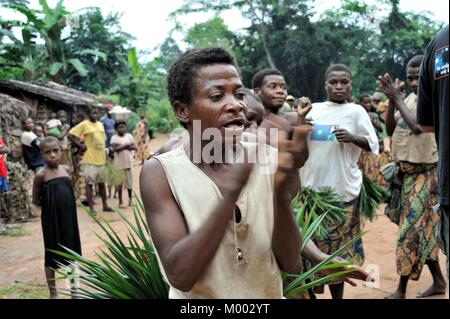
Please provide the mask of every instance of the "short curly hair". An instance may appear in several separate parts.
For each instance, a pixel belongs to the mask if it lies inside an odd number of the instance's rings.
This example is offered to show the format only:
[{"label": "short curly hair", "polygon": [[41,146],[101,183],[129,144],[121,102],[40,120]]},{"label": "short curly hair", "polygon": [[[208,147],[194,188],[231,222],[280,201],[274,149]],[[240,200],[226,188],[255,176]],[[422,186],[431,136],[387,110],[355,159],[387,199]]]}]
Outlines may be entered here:
[{"label": "short curly hair", "polygon": [[327,69],[325,73],[325,80],[327,79],[330,73],[335,71],[340,72],[346,72],[352,79],[352,72],[350,68],[347,65],[343,64],[331,64]]},{"label": "short curly hair", "polygon": [[278,75],[284,77],[284,75],[279,70],[271,68],[267,68],[259,71],[255,74],[254,75],[252,79],[252,87],[253,89],[260,88],[263,84],[264,79],[266,76],[273,75]]},{"label": "short curly hair", "polygon": [[420,67],[423,57],[423,55],[417,55],[413,57],[408,61],[406,69],[407,68],[416,68]]},{"label": "short curly hair", "polygon": [[191,102],[192,96],[193,85],[195,78],[195,73],[200,67],[212,64],[229,64],[234,66],[239,71],[236,60],[233,55],[223,48],[219,47],[212,47],[208,48],[201,48],[186,50],[170,67],[167,77],[167,90],[169,99],[171,104],[177,101],[188,104]]},{"label": "short curly hair", "polygon": [[52,136],[47,136],[40,142],[39,147],[42,152],[43,152],[47,146],[53,143],[56,143],[60,149],[61,147],[59,140],[56,137]]}]

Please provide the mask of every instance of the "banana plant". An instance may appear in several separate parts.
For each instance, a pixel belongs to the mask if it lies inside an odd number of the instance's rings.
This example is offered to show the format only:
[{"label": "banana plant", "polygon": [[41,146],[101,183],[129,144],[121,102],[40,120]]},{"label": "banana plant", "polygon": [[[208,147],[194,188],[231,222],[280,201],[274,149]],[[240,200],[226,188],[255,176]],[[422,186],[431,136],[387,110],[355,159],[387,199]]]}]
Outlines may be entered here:
[{"label": "banana plant", "polygon": [[[80,59],[86,55],[93,55],[106,61],[106,54],[93,48],[88,50],[73,52],[67,52],[65,41],[68,39],[63,39],[62,32],[69,22],[70,15],[90,8],[84,8],[72,13],[67,12],[63,4],[63,0],[58,1],[54,8],[50,8],[46,0],[38,0],[41,7],[39,10],[29,8],[24,5],[13,3],[5,5],[7,7],[25,16],[27,22],[15,21],[7,21],[10,27],[20,27],[22,39],[17,39],[12,32],[5,33],[3,30],[1,35],[6,36],[11,40],[12,44],[6,46],[8,56],[10,61],[15,61],[16,67],[22,67],[26,70],[30,70],[30,63],[33,62],[33,72],[28,72],[32,75],[43,73],[47,76],[39,76],[44,81],[47,77],[52,80],[63,84],[67,79],[75,74],[84,77],[88,74],[88,71]],[[25,73],[25,79],[35,81],[35,76],[28,77]],[[12,52],[17,52],[14,58]],[[38,42],[43,41],[43,45]]]}]

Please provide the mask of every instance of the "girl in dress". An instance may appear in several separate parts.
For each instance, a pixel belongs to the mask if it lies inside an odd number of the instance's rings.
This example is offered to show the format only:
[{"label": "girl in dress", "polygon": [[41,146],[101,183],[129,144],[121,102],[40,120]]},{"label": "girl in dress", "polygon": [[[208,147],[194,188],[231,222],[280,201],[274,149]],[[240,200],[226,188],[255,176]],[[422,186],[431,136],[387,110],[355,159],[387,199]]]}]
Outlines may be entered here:
[{"label": "girl in dress", "polygon": [[60,144],[57,138],[49,136],[41,142],[40,147],[43,158],[46,163],[43,169],[36,174],[33,185],[33,203],[42,207],[41,222],[42,226],[45,250],[45,272],[51,298],[55,299],[57,295],[55,283],[55,269],[65,265],[70,265],[69,261],[61,256],[54,253],[48,250],[55,250],[64,251],[63,247],[66,247],[81,255],[81,246],[77,219],[76,204],[68,167],[60,164],[61,157],[62,153]]}]

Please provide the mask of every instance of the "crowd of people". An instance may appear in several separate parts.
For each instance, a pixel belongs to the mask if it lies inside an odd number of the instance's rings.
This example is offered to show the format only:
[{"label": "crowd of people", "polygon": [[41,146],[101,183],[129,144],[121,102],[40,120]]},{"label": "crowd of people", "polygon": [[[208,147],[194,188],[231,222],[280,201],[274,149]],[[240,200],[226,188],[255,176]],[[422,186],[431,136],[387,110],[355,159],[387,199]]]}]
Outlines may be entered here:
[{"label": "crowd of people", "polygon": [[[283,298],[283,281],[281,273],[297,270],[303,255],[312,265],[324,260],[361,233],[363,226],[357,209],[364,175],[389,190],[385,213],[398,227],[396,262],[400,285],[388,298],[405,299],[408,280],[418,280],[425,264],[430,269],[433,280],[430,287],[416,296],[423,297],[446,293],[446,281],[441,271],[438,258],[439,248],[447,255],[448,243],[448,25],[433,40],[424,56],[416,55],[408,62],[405,72],[406,83],[385,74],[378,76],[376,92],[361,94],[356,100],[352,95],[352,70],[344,64],[331,64],[323,75],[327,101],[311,101],[306,97],[296,98],[288,93],[284,75],[277,69],[265,69],[255,72],[250,89],[243,86],[236,59],[223,48],[191,49],[180,55],[170,68],[167,78],[168,97],[185,133],[164,145],[154,156],[150,156],[148,124],[142,111],[133,135],[127,133],[126,121],[115,121],[108,111],[99,120],[99,110],[91,107],[86,120],[78,114],[72,117],[72,127],[64,110],[51,114],[46,125],[36,125],[32,118],[23,119],[22,147],[24,160],[28,168],[36,173],[33,188],[33,203],[42,207],[42,226],[44,235],[46,276],[52,297],[56,297],[54,270],[66,261],[48,250],[66,246],[81,254],[75,202],[79,198],[95,216],[95,194],[100,194],[103,212],[110,212],[104,173],[107,165],[112,165],[123,174],[122,182],[116,186],[119,207],[125,208],[122,189],[127,188],[129,206],[132,199],[132,173],[133,160],[143,165],[139,182],[151,238],[164,277],[170,286],[169,298]],[[308,242],[304,250],[300,250],[302,240],[292,212],[291,202],[303,186],[318,192],[331,188],[342,201],[347,217],[341,224],[327,225],[327,238]],[[370,277],[362,268],[365,256],[363,243],[360,239],[332,262],[350,260],[352,273],[328,285],[332,296],[338,300],[344,297],[344,282],[352,278],[365,281]],[[10,151],[0,138],[0,191],[8,191],[7,173],[3,167],[3,156]],[[248,160],[255,151],[258,155],[255,162]],[[275,142],[270,129],[278,130]],[[248,159],[243,161],[231,160],[241,157]],[[316,298],[311,290],[308,297]]]},{"label": "crowd of people", "polygon": [[[125,208],[121,189],[127,188],[128,204],[131,205],[133,193],[133,183],[131,171],[134,161],[132,150],[139,154],[136,164],[140,164],[150,156],[148,130],[141,129],[142,125],[147,128],[146,120],[142,114],[133,135],[127,133],[127,123],[123,121],[115,121],[110,114],[112,104],[107,104],[103,110],[105,115],[99,118],[99,108],[90,108],[87,114],[77,113],[72,115],[72,126],[68,121],[68,114],[63,110],[50,113],[46,123],[37,123],[30,117],[21,120],[22,127],[21,144],[24,165],[33,172],[34,180],[33,187],[30,191],[35,208],[41,207],[41,217],[45,249],[45,272],[52,299],[56,294],[54,269],[68,262],[48,250],[60,250],[60,244],[81,253],[81,249],[76,212],[76,200],[88,207],[91,214],[96,215],[95,202],[96,193],[101,196],[103,212],[114,212],[108,204],[106,188],[114,188],[117,195],[119,208]],[[11,151],[0,137],[0,187],[2,194],[8,191],[8,174],[4,157]],[[106,165],[113,165],[122,177],[120,182],[115,185],[105,185]],[[139,141],[135,147],[135,140]]]},{"label": "crowd of people", "polygon": [[[378,76],[378,90],[373,94],[360,94],[360,106],[352,101],[352,72],[347,65],[332,64],[324,74],[327,101],[312,104],[305,98],[297,99],[287,95],[287,86],[282,73],[274,69],[265,69],[254,73],[251,90],[244,88],[234,58],[221,48],[191,50],[184,53],[172,66],[168,75],[168,93],[176,115],[186,130],[183,136],[165,145],[161,154],[148,161],[141,173],[140,184],[152,240],[166,279],[170,286],[169,298],[282,298],[282,286],[280,273],[294,270],[299,260],[299,237],[288,205],[301,187],[309,187],[318,191],[330,187],[340,196],[349,215],[342,224],[330,226],[325,240],[316,240],[312,249],[301,253],[308,259],[317,263],[317,257],[333,253],[361,232],[361,221],[356,209],[360,196],[363,174],[391,190],[385,214],[399,226],[396,248],[397,272],[400,278],[398,288],[388,298],[405,299],[408,280],[418,280],[425,264],[429,267],[433,280],[429,288],[416,294],[418,298],[445,293],[446,284],[438,263],[438,249],[448,253],[448,136],[441,132],[448,129],[447,115],[443,109],[448,109],[448,26],[433,40],[439,43],[425,57],[418,55],[409,61],[405,71],[406,84],[398,80],[393,81],[388,73]],[[255,164],[227,163],[221,152],[227,143],[227,133],[231,132],[243,139],[236,138],[233,152],[250,153],[254,145],[243,142],[248,135],[264,150]],[[340,257],[362,266],[364,260],[363,242],[359,240]],[[278,128],[280,132],[276,148],[268,146],[271,137],[256,128]],[[256,173],[263,163],[271,162],[277,157],[276,170],[271,176]],[[343,298],[344,286],[343,281],[328,285],[333,298]],[[203,134],[212,128],[219,129],[222,138],[215,139],[213,134]],[[199,142],[202,156],[199,163],[195,150],[195,144]],[[201,131],[195,129],[195,121],[201,121]],[[385,126],[388,139],[381,136]],[[435,136],[441,136],[439,148]],[[447,50],[443,42],[447,35]],[[424,70],[419,81],[420,67]],[[405,89],[412,91],[405,97]],[[217,150],[210,146],[218,143]],[[427,79],[426,85],[418,83]],[[294,101],[291,107],[286,101]]]}]

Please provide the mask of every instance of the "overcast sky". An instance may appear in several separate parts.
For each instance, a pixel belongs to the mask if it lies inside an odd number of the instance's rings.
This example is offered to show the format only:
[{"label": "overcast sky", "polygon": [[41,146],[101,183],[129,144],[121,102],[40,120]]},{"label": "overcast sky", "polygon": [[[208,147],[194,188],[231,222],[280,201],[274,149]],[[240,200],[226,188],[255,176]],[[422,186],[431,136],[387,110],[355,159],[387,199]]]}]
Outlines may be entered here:
[{"label": "overcast sky", "polygon": [[[122,12],[123,15],[121,19],[122,29],[136,38],[134,45],[140,50],[149,50],[153,49],[163,42],[169,31],[173,28],[173,23],[167,19],[168,15],[183,4],[183,0],[91,0],[65,0],[64,4],[70,12],[86,7],[93,6],[100,7],[103,13],[114,12]],[[419,12],[428,11],[433,14],[436,20],[449,23],[449,1],[445,0],[400,0],[400,6],[401,10]],[[248,21],[244,20],[238,11],[224,13],[223,17],[229,28],[234,31],[244,28],[248,25]],[[186,29],[196,23],[206,21],[211,15],[199,14],[187,16],[181,20]],[[340,0],[316,0],[315,12],[319,12],[339,6]],[[0,15],[5,18],[11,18],[10,12],[0,9]],[[31,6],[38,8],[38,0],[30,0]],[[57,0],[46,0],[52,8],[57,2]],[[366,3],[373,4],[377,2],[376,0],[367,0]],[[178,39],[181,39],[181,35],[178,35]]]}]

